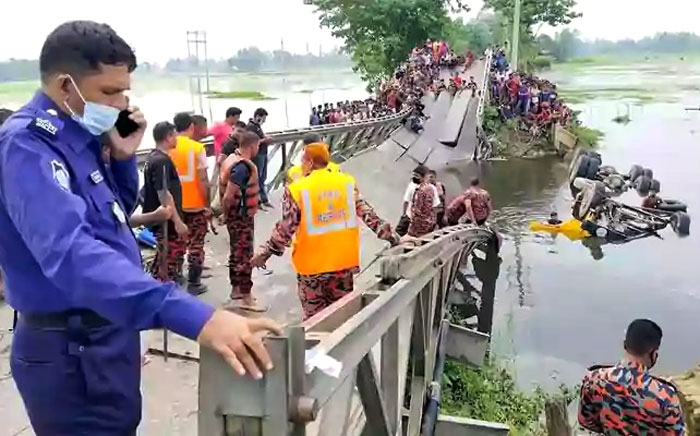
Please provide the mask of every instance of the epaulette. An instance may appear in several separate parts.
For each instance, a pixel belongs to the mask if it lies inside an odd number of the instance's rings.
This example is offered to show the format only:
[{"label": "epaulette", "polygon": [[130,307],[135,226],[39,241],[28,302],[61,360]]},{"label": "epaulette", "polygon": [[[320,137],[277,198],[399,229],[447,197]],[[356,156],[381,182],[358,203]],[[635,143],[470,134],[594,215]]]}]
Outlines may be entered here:
[{"label": "epaulette", "polygon": [[669,386],[670,387],[677,393],[678,389],[675,383],[671,381],[655,375],[650,375],[650,377],[658,382],[662,383]]},{"label": "epaulette", "polygon": [[64,124],[62,120],[59,119],[55,110],[53,108],[46,111],[35,109],[33,115],[35,116],[29,118],[27,126],[26,126],[28,130],[35,132],[47,138],[54,139],[61,130]]},{"label": "epaulette", "polygon": [[615,365],[606,364],[608,365],[594,365],[588,368],[588,371],[595,371],[601,369],[611,368]]}]

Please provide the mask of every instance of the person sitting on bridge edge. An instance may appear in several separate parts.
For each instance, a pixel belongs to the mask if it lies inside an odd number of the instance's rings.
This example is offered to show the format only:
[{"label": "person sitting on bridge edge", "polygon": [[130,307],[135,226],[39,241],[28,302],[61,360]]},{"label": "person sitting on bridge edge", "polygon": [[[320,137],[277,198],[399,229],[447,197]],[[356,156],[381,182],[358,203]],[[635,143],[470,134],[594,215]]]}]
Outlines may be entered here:
[{"label": "person sitting on bridge edge", "polygon": [[353,290],[353,277],[359,270],[359,249],[360,245],[359,218],[381,239],[388,241],[392,246],[398,244],[400,239],[389,223],[378,217],[372,207],[361,197],[354,178],[346,173],[326,171],[331,156],[324,143],[309,144],[304,150],[303,161],[313,169],[310,175],[296,180],[284,190],[282,218],[276,225],[269,240],[263,245],[251,262],[254,267],[264,267],[268,259],[273,255],[281,256],[286,248],[294,241],[292,257],[298,280],[298,292],[306,319],[314,315]]},{"label": "person sitting on bridge edge", "polygon": [[446,213],[447,221],[450,226],[458,224],[462,222],[471,223],[475,223],[480,226],[484,224],[490,214],[492,208],[491,199],[489,193],[480,186],[480,182],[478,178],[473,178],[468,189],[464,193],[453,199],[447,208]]},{"label": "person sitting on bridge edge", "polygon": [[[293,166],[287,172],[286,184],[290,184],[298,179],[309,175],[312,169],[310,165],[306,164],[302,161],[301,163]],[[322,143],[321,136],[315,133],[308,133],[303,138],[303,148],[311,144]],[[336,172],[340,172],[340,166],[330,160],[327,167],[328,171]],[[323,143],[327,148],[328,144]]]},{"label": "person sitting on bridge edge", "polygon": [[222,209],[230,239],[230,250],[228,267],[231,287],[230,297],[235,307],[255,312],[263,312],[268,309],[262,306],[252,294],[252,267],[250,261],[254,251],[254,218],[259,208],[259,180],[256,166],[252,160],[258,153],[260,138],[254,132],[245,132],[240,137],[240,145],[236,151],[226,158],[221,166],[219,191]]},{"label": "person sitting on bridge edge", "polygon": [[613,366],[592,366],[583,380],[580,393],[579,422],[586,429],[599,434],[622,436],[657,435],[686,435],[684,419],[677,391],[673,384],[649,373],[658,360],[663,330],[654,322],[647,319],[637,319],[628,326],[624,343],[625,355],[621,362]]}]

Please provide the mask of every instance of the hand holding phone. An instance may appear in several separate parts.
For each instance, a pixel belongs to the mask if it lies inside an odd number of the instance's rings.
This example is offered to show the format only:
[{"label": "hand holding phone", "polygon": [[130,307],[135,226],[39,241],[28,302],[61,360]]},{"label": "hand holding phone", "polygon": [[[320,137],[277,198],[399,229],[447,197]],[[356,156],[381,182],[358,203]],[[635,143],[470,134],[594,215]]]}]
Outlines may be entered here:
[{"label": "hand holding phone", "polygon": [[127,160],[134,156],[135,152],[141,144],[146,129],[147,123],[143,114],[137,106],[130,106],[129,108],[120,112],[119,116],[114,129],[110,130],[109,137],[111,144],[111,158],[117,160]]}]

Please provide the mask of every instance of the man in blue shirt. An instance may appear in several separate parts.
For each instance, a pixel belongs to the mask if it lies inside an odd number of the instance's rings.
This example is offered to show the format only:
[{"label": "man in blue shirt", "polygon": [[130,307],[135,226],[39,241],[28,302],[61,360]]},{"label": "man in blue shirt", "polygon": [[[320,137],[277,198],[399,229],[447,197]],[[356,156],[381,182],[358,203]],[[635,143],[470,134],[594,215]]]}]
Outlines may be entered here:
[{"label": "man in blue shirt", "polygon": [[[61,25],[48,36],[40,54],[41,90],[0,127],[0,266],[5,274],[7,301],[20,315],[12,345],[11,369],[36,435],[134,435],[141,417],[139,331],[156,327],[166,328],[220,352],[236,372],[262,378],[260,368],[271,369],[272,363],[256,331],[279,331],[279,326],[270,320],[250,320],[214,308],[178,289],[172,282],[160,283],[143,273],[139,251],[126,219],[136,206],[138,175],[134,154],[143,137],[147,123],[139,109],[129,105],[124,92],[130,88],[130,73],[137,67],[133,51],[108,25],[76,20]],[[119,134],[115,126],[119,113],[128,108],[131,128]],[[109,167],[102,158],[100,135],[108,135],[111,149]]]}]

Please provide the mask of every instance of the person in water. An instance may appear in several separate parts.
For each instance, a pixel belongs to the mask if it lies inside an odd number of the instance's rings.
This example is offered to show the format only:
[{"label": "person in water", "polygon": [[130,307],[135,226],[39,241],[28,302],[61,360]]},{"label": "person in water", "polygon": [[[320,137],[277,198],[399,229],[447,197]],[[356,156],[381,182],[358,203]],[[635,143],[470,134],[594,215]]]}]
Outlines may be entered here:
[{"label": "person in water", "polygon": [[553,225],[557,225],[562,224],[562,221],[559,219],[558,214],[557,212],[552,212],[550,215],[550,217],[547,222],[548,224]]},{"label": "person in water", "polygon": [[653,190],[649,191],[649,192],[648,196],[644,198],[642,202],[642,208],[656,209],[662,201],[660,197],[658,195],[656,191]]}]

